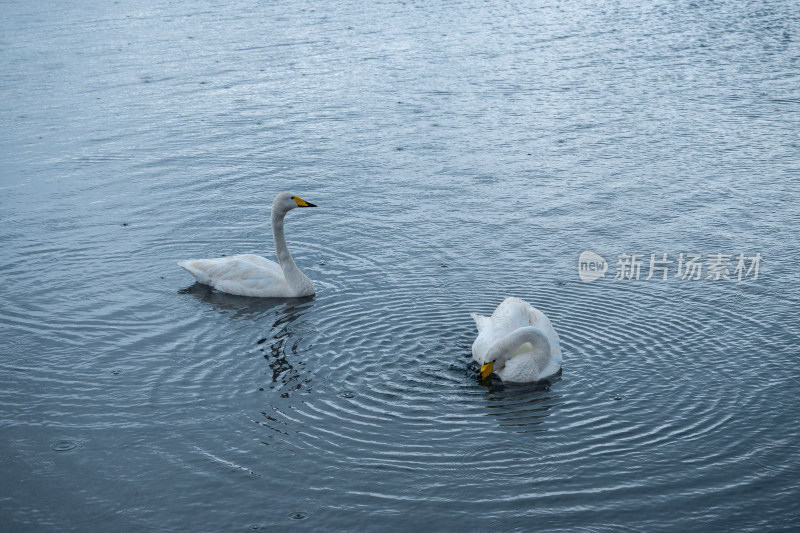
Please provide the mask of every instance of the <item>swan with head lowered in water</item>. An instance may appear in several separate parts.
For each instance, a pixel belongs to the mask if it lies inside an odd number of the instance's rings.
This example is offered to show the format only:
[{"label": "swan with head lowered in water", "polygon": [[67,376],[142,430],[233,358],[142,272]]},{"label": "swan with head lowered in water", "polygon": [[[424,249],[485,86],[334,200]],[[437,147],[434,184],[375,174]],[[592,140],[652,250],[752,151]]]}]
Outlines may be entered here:
[{"label": "swan with head lowered in water", "polygon": [[272,204],[271,221],[276,252],[279,264],[257,255],[248,254],[210,259],[200,259],[181,261],[177,264],[192,274],[199,283],[209,285],[220,291],[235,295],[261,297],[299,297],[315,295],[314,284],[300,270],[294,262],[287,246],[284,234],[284,218],[287,212],[298,207],[315,207],[317,206],[287,192],[281,192],[275,198]]},{"label": "swan with head lowered in water", "polygon": [[473,358],[481,367],[481,379],[486,379],[493,373],[506,382],[535,382],[551,377],[560,371],[562,360],[559,338],[548,318],[543,313],[519,298],[509,297],[498,306],[490,317],[473,314],[479,334],[472,346]]}]

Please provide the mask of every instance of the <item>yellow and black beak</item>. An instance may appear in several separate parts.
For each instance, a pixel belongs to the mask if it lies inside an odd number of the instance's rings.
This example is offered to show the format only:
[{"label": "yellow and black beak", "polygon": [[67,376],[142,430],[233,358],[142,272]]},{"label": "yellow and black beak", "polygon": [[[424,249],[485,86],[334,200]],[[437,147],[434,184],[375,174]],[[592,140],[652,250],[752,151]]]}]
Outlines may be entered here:
[{"label": "yellow and black beak", "polygon": [[292,198],[296,203],[298,207],[317,207],[316,205],[308,202],[304,200],[298,196],[293,196]]},{"label": "yellow and black beak", "polygon": [[481,380],[484,380],[488,378],[493,372],[494,361],[488,363],[486,363],[481,366]]}]

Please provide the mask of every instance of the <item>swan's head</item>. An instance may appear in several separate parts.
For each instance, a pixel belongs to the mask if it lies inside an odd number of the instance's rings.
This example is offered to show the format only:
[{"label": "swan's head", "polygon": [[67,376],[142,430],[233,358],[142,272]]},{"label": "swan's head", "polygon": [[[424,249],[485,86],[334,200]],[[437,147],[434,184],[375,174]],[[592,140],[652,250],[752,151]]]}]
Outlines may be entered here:
[{"label": "swan's head", "polygon": [[495,366],[497,366],[496,370],[501,370],[505,364],[505,346],[497,345],[501,343],[497,343],[491,347],[484,357],[484,361],[481,367],[481,380],[487,379],[495,370]]},{"label": "swan's head", "polygon": [[280,192],[275,198],[272,205],[273,211],[276,211],[285,213],[292,209],[299,207],[316,207],[316,205],[308,202],[299,197],[288,192]]},{"label": "swan's head", "polygon": [[540,329],[529,326],[519,328],[509,335],[494,343],[485,354],[481,368],[481,379],[486,379],[494,372],[502,370],[505,366],[507,361],[520,355],[529,354],[540,364],[546,364],[550,357],[551,350],[549,342]]}]

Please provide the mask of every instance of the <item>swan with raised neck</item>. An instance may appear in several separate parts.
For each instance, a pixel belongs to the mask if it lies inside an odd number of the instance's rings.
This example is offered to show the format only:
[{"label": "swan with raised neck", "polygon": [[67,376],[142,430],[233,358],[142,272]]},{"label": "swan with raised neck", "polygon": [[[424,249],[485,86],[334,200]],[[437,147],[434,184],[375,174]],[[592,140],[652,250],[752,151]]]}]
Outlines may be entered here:
[{"label": "swan with raised neck", "polygon": [[315,205],[287,192],[280,192],[272,202],[271,219],[274,243],[278,263],[254,254],[246,254],[210,259],[198,259],[177,262],[180,266],[192,274],[199,283],[209,285],[220,291],[235,295],[261,297],[300,297],[313,295],[315,291],[313,283],[297,267],[288,248],[284,233],[284,217],[290,210],[300,207],[316,207]]},{"label": "swan with raised neck", "polygon": [[287,192],[277,194],[272,204],[271,222],[275,249],[279,264],[289,287],[299,296],[309,296],[315,293],[313,282],[299,270],[293,259],[286,242],[284,232],[284,217],[291,210],[297,207],[316,207],[315,203],[311,204]]}]

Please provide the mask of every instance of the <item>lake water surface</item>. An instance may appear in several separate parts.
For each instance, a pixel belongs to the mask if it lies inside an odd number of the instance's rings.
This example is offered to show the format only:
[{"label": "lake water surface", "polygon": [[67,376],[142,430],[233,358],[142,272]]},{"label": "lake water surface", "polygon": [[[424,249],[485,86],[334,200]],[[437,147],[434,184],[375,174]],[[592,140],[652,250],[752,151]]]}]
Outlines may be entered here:
[{"label": "lake water surface", "polygon": [[[0,22],[0,273],[0,529],[7,531],[241,531],[260,528],[283,531],[762,531],[800,528],[800,426],[798,414],[800,271],[800,6],[785,1],[567,2],[232,1],[26,2],[3,1]],[[562,340],[563,374],[539,385],[479,384],[470,354],[476,331],[469,312],[488,314],[507,296],[521,296],[549,315]],[[174,264],[181,259],[250,253],[273,257],[268,206],[282,189],[320,206],[288,213],[286,236],[297,263],[317,285],[316,297],[289,301],[249,299],[209,291]],[[578,256],[587,249],[605,257],[610,271],[590,284],[578,278]],[[701,254],[701,280],[677,276],[681,254]],[[625,253],[642,259],[640,279],[617,279]],[[761,258],[758,272],[736,271],[739,255]],[[717,253],[730,257],[718,280],[707,275]],[[672,262],[649,279],[651,254]]]}]

